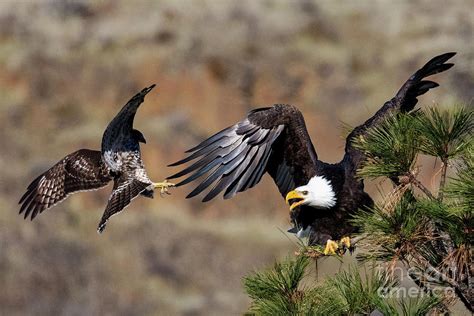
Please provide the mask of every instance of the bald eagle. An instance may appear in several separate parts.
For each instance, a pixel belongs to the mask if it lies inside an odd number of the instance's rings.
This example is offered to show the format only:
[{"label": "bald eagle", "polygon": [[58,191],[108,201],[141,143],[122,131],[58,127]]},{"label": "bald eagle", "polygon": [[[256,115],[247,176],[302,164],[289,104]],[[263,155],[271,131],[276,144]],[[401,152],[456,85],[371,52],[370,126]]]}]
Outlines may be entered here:
[{"label": "bald eagle", "polygon": [[[371,207],[373,203],[372,199],[364,190],[364,181],[355,175],[365,157],[363,153],[353,146],[353,140],[357,137],[363,136],[370,128],[377,125],[391,114],[411,111],[417,103],[417,97],[438,86],[435,82],[423,79],[428,76],[450,69],[454,65],[446,62],[456,53],[445,53],[430,60],[407,80],[393,98],[385,103],[375,114],[363,124],[355,128],[347,137],[344,156],[340,162],[332,164],[319,160],[305,125],[303,115],[295,106],[284,104],[277,104],[271,107],[260,108],[250,111],[246,118],[236,124],[224,129],[187,151],[189,156],[169,166],[176,166],[194,161],[190,166],[167,178],[171,179],[187,176],[177,186],[185,185],[207,175],[187,197],[194,197],[210,187],[202,201],[209,201],[223,191],[225,200],[256,185],[266,172],[272,177],[280,192],[290,205],[290,216],[294,226],[290,231],[296,233],[298,237],[309,236],[312,244],[326,244],[325,253],[332,252],[342,243],[350,246],[350,239],[342,237],[356,232],[356,228],[347,220],[358,208]],[[333,240],[342,239],[338,244]]]},{"label": "bald eagle", "polygon": [[123,108],[110,123],[103,134],[101,151],[86,149],[81,149],[66,156],[52,167],[33,180],[20,200],[20,214],[24,213],[25,220],[29,215],[32,221],[39,214],[66,199],[70,194],[82,191],[96,190],[105,186],[113,179],[114,185],[105,210],[98,226],[98,232],[102,233],[109,218],[121,211],[130,204],[131,200],[141,194],[152,199],[155,188],[159,188],[162,193],[168,192],[167,188],[174,185],[166,182],[160,183],[153,183],[149,178],[142,162],[139,142],[147,143],[141,132],[133,128],[133,121],[137,110],[147,94],[153,89],[155,85],[144,89],[127,102]]}]

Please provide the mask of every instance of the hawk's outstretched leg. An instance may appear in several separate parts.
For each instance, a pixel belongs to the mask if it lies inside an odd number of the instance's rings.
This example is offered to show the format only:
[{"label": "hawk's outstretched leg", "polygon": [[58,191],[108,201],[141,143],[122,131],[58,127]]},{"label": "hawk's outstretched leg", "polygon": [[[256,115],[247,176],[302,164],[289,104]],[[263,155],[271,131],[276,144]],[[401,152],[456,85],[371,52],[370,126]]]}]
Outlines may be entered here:
[{"label": "hawk's outstretched leg", "polygon": [[162,181],[164,182],[153,183],[154,188],[156,188],[160,189],[160,195],[163,196],[163,194],[167,194],[170,195],[169,191],[167,190],[171,187],[173,187],[176,185],[173,183],[167,182],[167,180]]}]

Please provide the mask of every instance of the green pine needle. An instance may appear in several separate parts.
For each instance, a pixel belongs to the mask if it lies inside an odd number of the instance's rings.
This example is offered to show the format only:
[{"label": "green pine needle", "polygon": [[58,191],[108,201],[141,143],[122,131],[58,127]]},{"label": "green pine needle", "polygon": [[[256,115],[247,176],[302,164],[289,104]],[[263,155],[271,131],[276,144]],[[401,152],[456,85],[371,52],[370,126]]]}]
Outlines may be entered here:
[{"label": "green pine needle", "polygon": [[455,178],[450,179],[451,181],[445,189],[447,196],[450,200],[452,206],[460,213],[473,216],[472,215],[474,207],[474,140],[473,143],[465,152],[457,169],[457,174]]},{"label": "green pine needle", "polygon": [[354,140],[355,147],[363,151],[366,156],[366,160],[358,172],[359,175],[363,177],[375,178],[384,176],[387,177],[392,177],[405,174],[411,170],[416,159],[418,151],[419,139],[419,133],[416,127],[416,115],[412,114],[401,114],[390,117],[377,126],[368,130],[366,136]]},{"label": "green pine needle", "polygon": [[431,311],[442,302],[441,298],[437,296],[431,295],[421,295],[415,298],[408,298],[403,300],[399,300],[392,304],[393,308],[395,308],[401,312],[397,315],[410,316],[421,316],[430,314],[430,310]]},{"label": "green pine needle", "polygon": [[353,315],[356,314],[361,314],[368,315],[376,309],[381,309],[385,310],[389,309],[384,303],[382,293],[398,285],[398,282],[392,278],[384,271],[378,271],[372,268],[369,273],[363,277],[359,271],[359,267],[355,266],[351,266],[348,271],[344,271],[338,274],[332,279],[328,281],[337,291],[341,297],[344,304],[345,314]]},{"label": "green pine needle", "polygon": [[252,312],[258,312],[259,315],[277,315],[275,311],[280,311],[285,314],[295,314],[298,310],[303,298],[302,293],[298,289],[299,284],[304,276],[306,268],[310,262],[309,258],[302,256],[298,256],[295,260],[287,259],[280,263],[276,262],[272,269],[265,270],[261,272],[256,272],[252,275],[248,276],[244,278],[244,286],[247,293],[254,301],[251,308]]},{"label": "green pine needle", "polygon": [[[302,291],[291,291],[292,294],[278,290],[271,292],[276,287],[270,286],[267,291],[258,291],[258,296],[252,296],[253,300],[250,310],[246,315],[311,315],[315,316],[332,315],[368,315],[375,311],[379,311],[385,315],[424,315],[439,304],[439,298],[427,294],[422,297],[413,299],[399,298],[396,295],[399,285],[399,281],[385,271],[373,268],[360,272],[360,267],[355,265],[346,270],[338,273],[333,277]],[[296,260],[285,260],[286,271],[302,269],[301,261],[299,256]],[[266,276],[279,273],[282,266],[275,265],[272,269],[263,272]],[[245,283],[260,283],[262,278],[254,279],[255,275],[245,278]],[[272,277],[271,285],[275,281]],[[262,284],[270,285],[266,281]]]},{"label": "green pine needle", "polygon": [[463,153],[468,148],[473,136],[474,128],[474,111],[461,107],[457,107],[453,109],[442,111],[435,107],[427,110],[424,115],[418,116],[418,128],[421,136],[420,141],[420,150],[425,154],[440,158],[443,161],[454,158]]}]

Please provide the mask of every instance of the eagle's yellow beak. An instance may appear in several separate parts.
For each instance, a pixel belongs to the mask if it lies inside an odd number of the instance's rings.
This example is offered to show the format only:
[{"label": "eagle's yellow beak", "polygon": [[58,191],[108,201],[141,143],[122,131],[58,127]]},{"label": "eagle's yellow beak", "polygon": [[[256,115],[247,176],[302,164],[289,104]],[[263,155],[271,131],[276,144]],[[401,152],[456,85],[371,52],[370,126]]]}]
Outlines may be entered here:
[{"label": "eagle's yellow beak", "polygon": [[304,197],[298,191],[292,190],[294,191],[290,191],[286,196],[286,203],[289,204],[292,199],[297,200],[297,201],[291,204],[290,207],[290,211],[292,210],[303,203],[304,201]]}]

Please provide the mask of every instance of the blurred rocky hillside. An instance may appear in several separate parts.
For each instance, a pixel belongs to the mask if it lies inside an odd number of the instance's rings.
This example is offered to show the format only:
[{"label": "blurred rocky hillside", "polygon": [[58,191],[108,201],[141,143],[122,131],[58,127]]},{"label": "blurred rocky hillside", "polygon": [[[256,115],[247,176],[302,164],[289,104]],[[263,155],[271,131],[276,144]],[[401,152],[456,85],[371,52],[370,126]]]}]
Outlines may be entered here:
[{"label": "blurred rocky hillside", "polygon": [[[203,0],[199,1],[147,0],[59,1],[6,1],[0,2],[0,258],[0,314],[11,315],[218,315],[243,313],[248,304],[239,279],[248,272],[293,252],[295,245],[282,232],[288,228],[288,209],[272,182],[267,178],[254,189],[231,200],[218,200],[204,204],[198,199],[183,200],[192,187],[180,188],[164,199],[136,199],[128,209],[111,220],[104,234],[99,236],[96,227],[111,188],[76,195],[31,222],[19,218],[17,201],[30,181],[65,155],[81,147],[98,149],[104,128],[125,102],[140,89],[152,83],[158,84],[138,112],[135,123],[148,140],[141,150],[150,175],[156,182],[176,171],[165,166],[182,157],[183,151],[211,134],[241,119],[249,109],[276,103],[293,103],[302,110],[319,157],[333,163],[342,157],[345,132],[341,125],[355,126],[371,116],[415,70],[433,56],[448,51],[457,51],[454,69],[433,78],[442,85],[420,99],[420,105],[445,107],[460,103],[471,104],[474,97],[474,13],[472,1],[311,1],[231,1]],[[432,174],[425,175],[428,184],[437,171],[435,161],[426,160],[433,168]],[[377,197],[376,182],[369,189]]]}]

